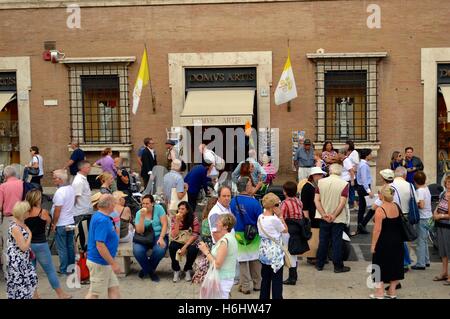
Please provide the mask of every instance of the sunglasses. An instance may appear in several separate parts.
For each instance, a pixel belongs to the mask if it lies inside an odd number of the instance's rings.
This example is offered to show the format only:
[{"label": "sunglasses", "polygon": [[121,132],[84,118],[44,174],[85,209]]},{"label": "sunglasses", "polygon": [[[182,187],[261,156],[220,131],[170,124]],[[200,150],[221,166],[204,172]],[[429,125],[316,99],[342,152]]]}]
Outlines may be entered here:
[{"label": "sunglasses", "polygon": [[273,206],[278,207],[281,205],[281,204],[282,203],[278,203]]}]

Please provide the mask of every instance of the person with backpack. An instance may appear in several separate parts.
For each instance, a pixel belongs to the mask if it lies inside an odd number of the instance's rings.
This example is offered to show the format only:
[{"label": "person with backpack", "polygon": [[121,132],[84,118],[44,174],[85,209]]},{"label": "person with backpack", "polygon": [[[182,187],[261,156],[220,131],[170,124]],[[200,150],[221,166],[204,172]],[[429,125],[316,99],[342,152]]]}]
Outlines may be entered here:
[{"label": "person with backpack", "polygon": [[27,193],[25,200],[28,202],[31,208],[29,215],[25,220],[25,224],[30,230],[32,235],[31,244],[31,249],[36,257],[32,262],[36,270],[36,262],[38,262],[46,273],[48,280],[51,286],[55,291],[59,299],[69,299],[73,297],[65,292],[64,292],[57,277],[56,271],[52,261],[50,248],[47,241],[46,230],[46,226],[50,224],[52,219],[48,211],[41,207],[42,197],[42,192],[36,188]]},{"label": "person with backpack", "polygon": [[[393,182],[391,185],[395,192],[394,197],[394,202],[400,206],[402,211],[404,215],[408,216],[410,211],[410,202],[413,196],[417,199],[414,188],[411,184],[406,181],[407,174],[407,170],[404,166],[400,166],[395,169],[394,174],[395,177]],[[404,264],[405,272],[409,271],[409,265],[411,264],[411,260],[407,243],[405,241],[404,246]]]},{"label": "person with backpack", "polygon": [[232,213],[236,219],[235,231],[235,235],[238,245],[239,278],[240,286],[239,291],[245,294],[250,294],[252,289],[259,292],[261,284],[261,265],[259,261],[259,253],[260,237],[257,231],[257,222],[258,218],[262,213],[262,208],[259,202],[249,194],[252,188],[250,177],[246,176],[240,178],[237,183],[237,187],[239,194],[231,200],[230,207]]},{"label": "person with backpack", "polygon": [[[5,182],[0,185],[0,202],[1,218],[0,222],[1,226],[0,229],[0,233],[2,241],[2,253],[1,257],[5,256],[6,252],[7,246],[8,231],[10,223],[13,219],[12,211],[15,204],[23,199],[24,187],[24,182],[17,178],[17,173],[16,169],[12,166],[6,166],[3,172],[4,176]],[[7,265],[3,259],[3,263],[4,269]]]}]

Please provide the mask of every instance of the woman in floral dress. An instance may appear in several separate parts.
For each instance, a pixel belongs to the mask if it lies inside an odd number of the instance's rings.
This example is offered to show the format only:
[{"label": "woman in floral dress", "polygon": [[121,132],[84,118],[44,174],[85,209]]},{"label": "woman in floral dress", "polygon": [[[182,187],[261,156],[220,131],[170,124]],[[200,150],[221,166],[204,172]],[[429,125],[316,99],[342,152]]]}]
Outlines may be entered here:
[{"label": "woman in floral dress", "polygon": [[8,263],[8,268],[6,279],[8,299],[32,299],[37,287],[38,280],[35,269],[32,264],[31,240],[32,236],[31,232],[24,222],[28,215],[31,208],[28,202],[23,201],[16,204],[13,209],[13,220],[9,226],[8,237],[8,247],[7,251]]}]

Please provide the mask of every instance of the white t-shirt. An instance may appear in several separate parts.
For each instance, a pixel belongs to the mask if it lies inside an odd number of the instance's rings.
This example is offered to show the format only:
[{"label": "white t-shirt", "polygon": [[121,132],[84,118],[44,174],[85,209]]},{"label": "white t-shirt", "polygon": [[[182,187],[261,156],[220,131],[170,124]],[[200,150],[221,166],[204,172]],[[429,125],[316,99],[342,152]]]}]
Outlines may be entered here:
[{"label": "white t-shirt", "polygon": [[83,175],[78,172],[72,183],[72,186],[74,190],[75,196],[75,202],[73,210],[73,216],[78,216],[91,213],[92,214],[93,212],[91,208],[91,190],[87,178]]},{"label": "white t-shirt", "polygon": [[[264,216],[262,213],[258,218],[258,232],[261,237],[263,237],[267,238],[266,233],[270,236],[275,239],[278,239],[281,235],[281,233],[285,230],[285,226],[277,216]],[[261,228],[261,226],[264,230],[264,233]]]},{"label": "white t-shirt", "polygon": [[355,171],[356,171],[358,166],[360,162],[359,153],[355,150],[353,150],[348,157],[350,158],[352,162],[354,167],[355,167]]},{"label": "white t-shirt", "polygon": [[349,182],[351,181],[351,176],[349,171],[352,169],[353,169],[354,165],[350,157],[347,157],[343,162],[343,168],[342,172],[341,177],[344,181]]},{"label": "white t-shirt", "polygon": [[75,200],[75,193],[73,188],[71,185],[67,185],[58,188],[54,195],[53,200],[53,211],[56,206],[62,206],[59,218],[56,226],[64,226],[74,224],[73,211],[74,204]]},{"label": "white t-shirt", "polygon": [[[223,214],[232,214],[231,210],[230,209],[225,207],[218,202],[217,202],[215,206],[211,209],[208,215],[208,221],[211,235],[212,234],[217,230],[216,226],[219,216]],[[213,243],[215,243],[216,242],[213,236],[212,237]],[[232,233],[234,237],[234,229],[229,233]]]},{"label": "white t-shirt", "polygon": [[[404,215],[409,213],[409,201],[411,197],[411,184],[407,182],[407,181],[400,177],[396,177],[391,185],[396,190],[394,196],[394,202],[398,204],[401,208]],[[416,202],[417,200],[417,195],[416,197]]]},{"label": "white t-shirt", "polygon": [[432,217],[431,192],[430,194],[430,192],[427,186],[423,188],[418,188],[416,192],[417,194],[417,201],[423,200],[425,205],[423,209],[419,208],[420,218],[423,219],[427,219]]},{"label": "white t-shirt", "polygon": [[39,172],[38,176],[42,176],[44,175],[43,164],[43,159],[41,155],[37,154],[36,155],[35,154],[29,164],[31,166],[36,163],[40,164],[39,165]]}]

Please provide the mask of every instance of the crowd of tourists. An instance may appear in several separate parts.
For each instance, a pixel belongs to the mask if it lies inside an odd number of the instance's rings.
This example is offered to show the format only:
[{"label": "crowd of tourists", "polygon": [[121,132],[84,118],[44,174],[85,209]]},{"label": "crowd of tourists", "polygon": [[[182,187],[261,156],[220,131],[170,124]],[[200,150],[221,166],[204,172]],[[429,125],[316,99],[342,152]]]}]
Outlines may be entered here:
[{"label": "crowd of tourists", "polygon": [[[439,254],[442,259],[442,272],[433,279],[450,285],[448,277],[448,257],[450,253],[450,218],[448,200],[450,196],[450,177],[445,180],[446,189],[441,195],[436,209],[432,211],[431,198],[421,160],[415,156],[413,147],[406,147],[404,154],[395,151],[388,166],[379,172],[384,185],[377,191],[370,167],[373,152],[369,149],[356,150],[353,141],[347,141],[343,150],[334,150],[332,142],[325,142],[321,151],[315,151],[310,139],[306,139],[295,155],[294,161],[299,180],[284,183],[280,192],[268,192],[267,188],[277,177],[269,154],[265,154],[259,163],[255,149],[250,149],[246,160],[238,164],[232,174],[233,185],[220,185],[213,191],[223,160],[202,144],[199,148],[203,161],[189,169],[176,152],[175,141],[167,140],[164,162],[170,171],[163,178],[163,201],[156,200],[153,194],[146,194],[140,198],[140,210],[134,211],[129,207],[131,175],[123,166],[121,158],[113,155],[111,148],[103,149],[100,159],[91,164],[102,170],[98,176],[99,190],[93,190],[88,180],[92,166],[76,142],[71,143],[73,153],[63,168],[51,172],[55,187],[51,212],[42,207],[42,190],[39,186],[44,173],[44,159],[36,145],[30,148],[31,160],[22,175],[11,165],[4,169],[5,182],[0,185],[1,232],[3,247],[2,260],[8,299],[39,298],[36,263],[41,265],[58,298],[72,298],[61,287],[60,278],[72,273],[78,256],[86,253],[90,287],[86,298],[97,298],[105,293],[111,298],[120,298],[118,274],[123,271],[115,258],[120,243],[130,243],[135,258],[140,268],[138,275],[142,280],[160,281],[158,265],[167,253],[170,258],[174,282],[185,281],[203,285],[210,279],[208,272],[216,271],[220,280],[220,298],[228,299],[232,288],[237,282],[241,294],[258,292],[261,299],[283,299],[283,285],[295,285],[299,279],[298,256],[303,257],[320,272],[327,267],[330,248],[334,274],[352,270],[344,264],[344,233],[354,236],[368,234],[367,225],[373,220],[371,248],[373,264],[379,266],[380,274],[375,279],[377,289],[369,296],[374,299],[395,298],[407,270],[426,270],[430,265],[428,246],[428,232],[432,222],[437,230]],[[159,162],[152,138],[145,138],[137,159],[144,188],[152,181],[151,171]],[[411,266],[410,241],[404,235],[404,216],[410,215],[411,203],[416,203],[420,217],[414,226],[417,233],[415,264]],[[49,243],[49,232],[53,233],[60,266],[53,265]],[[198,199],[203,190],[210,198],[200,213]],[[350,213],[357,209],[357,229],[350,230]],[[283,267],[289,268],[288,277],[283,281]],[[88,224],[86,234],[81,222]]]}]

